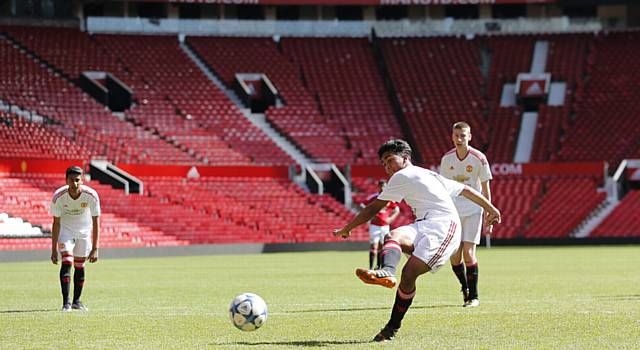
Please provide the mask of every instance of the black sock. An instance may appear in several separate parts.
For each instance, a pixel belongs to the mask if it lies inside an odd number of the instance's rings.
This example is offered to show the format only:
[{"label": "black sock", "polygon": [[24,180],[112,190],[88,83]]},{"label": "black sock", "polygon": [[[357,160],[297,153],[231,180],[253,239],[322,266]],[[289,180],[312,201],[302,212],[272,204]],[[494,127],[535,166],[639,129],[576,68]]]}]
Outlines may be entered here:
[{"label": "black sock", "polygon": [[402,252],[400,246],[397,241],[391,240],[387,240],[383,246],[382,252],[380,253],[381,257],[381,268],[390,272],[395,275],[397,266],[400,261]]},{"label": "black sock", "polygon": [[466,268],[467,283],[469,288],[469,299],[478,299],[478,291],[477,287],[478,281],[478,266],[477,262],[472,265],[467,265]]},{"label": "black sock", "polygon": [[382,266],[382,257],[381,255],[382,249],[379,249],[377,253],[377,263],[375,268],[378,269],[380,269]]},{"label": "black sock", "polygon": [[74,303],[78,301],[79,301],[82,291],[84,283],[85,277],[85,273],[84,268],[80,268],[76,267],[74,273],[74,294],[73,301]]},{"label": "black sock", "polygon": [[390,319],[387,325],[389,327],[396,329],[400,328],[402,320],[409,308],[415,295],[415,289],[409,293],[406,293],[399,288],[398,287],[396,295],[395,300]]},{"label": "black sock", "polygon": [[63,305],[69,303],[69,292],[71,273],[71,264],[65,264],[64,261],[61,265],[61,267],[59,275],[61,287],[63,301]]},{"label": "black sock", "polygon": [[459,265],[451,265],[453,270],[461,285],[461,289],[464,290],[468,290],[467,278],[466,276],[464,263],[460,263]]},{"label": "black sock", "polygon": [[370,248],[369,255],[369,268],[371,269],[375,268],[374,263],[378,255],[377,249]]}]

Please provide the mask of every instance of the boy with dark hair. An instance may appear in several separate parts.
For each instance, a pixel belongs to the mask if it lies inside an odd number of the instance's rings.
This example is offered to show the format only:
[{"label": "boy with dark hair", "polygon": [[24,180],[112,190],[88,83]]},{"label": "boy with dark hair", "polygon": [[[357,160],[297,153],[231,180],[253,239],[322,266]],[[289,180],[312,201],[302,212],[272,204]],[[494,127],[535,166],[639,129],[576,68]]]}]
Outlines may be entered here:
[{"label": "boy with dark hair", "polygon": [[[61,255],[60,281],[63,301],[62,311],[67,312],[73,309],[82,310],[87,310],[86,306],[79,300],[82,292],[85,279],[85,273],[84,269],[86,259],[93,263],[98,260],[98,253],[100,226],[99,218],[100,214],[100,206],[98,194],[91,188],[82,184],[83,170],[79,167],[73,166],[66,170],[66,185],[55,191],[50,207],[50,213],[53,217],[51,259],[53,264],[58,264],[58,250]],[[69,293],[72,263],[74,267],[74,280],[73,302],[69,302]]]},{"label": "boy with dark hair", "polygon": [[419,276],[427,272],[436,272],[458,248],[460,243],[460,220],[451,197],[462,195],[484,208],[487,212],[487,219],[490,224],[499,223],[501,219],[500,212],[478,192],[467,186],[445,178],[435,172],[411,164],[411,148],[407,142],[402,140],[389,140],[380,147],[378,154],[383,166],[390,177],[388,184],[376,200],[363,209],[343,228],[334,230],[334,235],[348,238],[351,231],[369,220],[390,201],[399,202],[403,199],[412,208],[417,220],[414,223],[394,229],[385,239],[382,252],[382,269],[356,269],[356,274],[364,283],[380,285],[392,289],[397,283],[395,273],[403,251],[410,256],[404,267],[389,321],[373,340],[379,342],[393,339],[416,293],[416,281]]}]

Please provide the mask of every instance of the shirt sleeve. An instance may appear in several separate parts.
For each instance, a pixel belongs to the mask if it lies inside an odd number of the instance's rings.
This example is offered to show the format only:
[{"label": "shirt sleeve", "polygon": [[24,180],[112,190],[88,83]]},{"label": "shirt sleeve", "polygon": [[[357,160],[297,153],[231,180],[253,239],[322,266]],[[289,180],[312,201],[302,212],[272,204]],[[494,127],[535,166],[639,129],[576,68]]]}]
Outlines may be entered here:
[{"label": "shirt sleeve", "polygon": [[62,212],[59,207],[58,203],[60,203],[59,200],[57,201],[53,199],[52,200],[50,204],[49,213],[49,214],[54,217],[61,217],[62,213]]},{"label": "shirt sleeve", "polygon": [[449,178],[445,172],[446,170],[445,162],[445,158],[444,155],[441,159],[439,173],[443,176]]},{"label": "shirt sleeve", "polygon": [[91,201],[90,208],[91,216],[93,217],[100,216],[101,214],[100,201],[98,196],[96,192],[95,194],[95,200],[93,201]]},{"label": "shirt sleeve", "polygon": [[492,180],[492,176],[489,164],[485,157],[481,162],[481,166],[479,172],[479,178],[481,182],[485,182],[491,180]]},{"label": "shirt sleeve", "polygon": [[389,181],[380,194],[377,198],[381,200],[399,202],[403,200],[405,196],[407,189],[410,185],[405,176],[397,173],[391,177]]}]

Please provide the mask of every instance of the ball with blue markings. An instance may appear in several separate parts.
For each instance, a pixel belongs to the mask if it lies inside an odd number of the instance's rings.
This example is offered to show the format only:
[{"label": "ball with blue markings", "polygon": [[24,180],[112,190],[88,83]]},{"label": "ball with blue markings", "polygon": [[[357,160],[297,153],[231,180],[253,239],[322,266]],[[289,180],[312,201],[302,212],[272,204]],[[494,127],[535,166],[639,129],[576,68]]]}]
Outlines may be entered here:
[{"label": "ball with blue markings", "polygon": [[252,293],[243,293],[236,296],[232,301],[229,308],[229,312],[230,318],[235,327],[243,331],[253,331],[263,326],[267,319],[268,315],[267,305],[261,297]]}]

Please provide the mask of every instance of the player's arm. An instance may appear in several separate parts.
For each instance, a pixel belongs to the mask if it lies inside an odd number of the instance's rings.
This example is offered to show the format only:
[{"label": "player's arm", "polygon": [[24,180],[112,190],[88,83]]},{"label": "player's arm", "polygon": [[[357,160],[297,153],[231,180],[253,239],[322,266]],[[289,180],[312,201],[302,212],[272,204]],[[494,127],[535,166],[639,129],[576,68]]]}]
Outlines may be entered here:
[{"label": "player's arm", "polygon": [[90,253],[88,258],[89,262],[96,262],[98,259],[99,238],[100,234],[100,223],[99,216],[92,216],[92,221],[93,226],[92,231],[92,249]]},{"label": "player's arm", "polygon": [[[481,182],[482,195],[490,202],[491,202],[490,180],[486,180],[488,181]],[[485,211],[485,234],[491,234],[493,229],[493,225],[489,225],[488,222],[487,214]]]},{"label": "player's arm", "polygon": [[464,189],[460,194],[483,208],[486,212],[486,225],[492,225],[501,222],[501,216],[500,212],[496,207],[492,205],[490,201],[477,191],[469,186],[465,185]]},{"label": "player's arm", "polygon": [[57,247],[60,231],[60,217],[55,217],[54,215],[53,219],[52,230],[52,235],[51,256],[51,260],[53,264],[57,264],[58,262],[58,254]]},{"label": "player's arm", "polygon": [[379,211],[387,205],[388,201],[376,199],[369,204],[363,209],[346,225],[343,228],[334,230],[333,235],[336,236],[340,236],[347,239],[350,235],[350,231],[372,219]]}]

